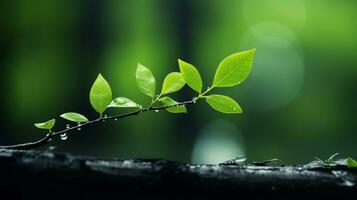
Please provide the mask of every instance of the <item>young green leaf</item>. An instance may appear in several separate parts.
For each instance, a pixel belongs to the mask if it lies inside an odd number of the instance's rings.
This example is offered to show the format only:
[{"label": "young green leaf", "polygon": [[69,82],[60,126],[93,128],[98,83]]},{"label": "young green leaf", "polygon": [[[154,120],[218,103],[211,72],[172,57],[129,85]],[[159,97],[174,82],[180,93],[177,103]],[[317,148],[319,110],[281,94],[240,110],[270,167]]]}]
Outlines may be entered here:
[{"label": "young green leaf", "polygon": [[156,88],[156,81],[151,71],[147,68],[139,63],[138,62],[136,73],[136,79],[137,85],[140,91],[153,99],[155,98]]},{"label": "young green leaf", "polygon": [[198,70],[192,65],[182,60],[178,59],[178,60],[180,71],[185,81],[189,87],[201,94],[203,85],[201,77]]},{"label": "young green leaf", "polygon": [[34,126],[40,129],[44,129],[51,130],[55,123],[55,119],[52,119],[46,122],[40,123],[35,123]]},{"label": "young green leaf", "polygon": [[230,114],[242,113],[242,110],[239,104],[233,99],[227,96],[221,95],[215,95],[215,94],[206,97],[206,102],[214,109],[220,112]]},{"label": "young green leaf", "polygon": [[347,158],[347,164],[348,168],[357,168],[357,161],[351,158]]},{"label": "young green leaf", "polygon": [[133,101],[132,100],[125,97],[117,97],[119,98],[115,98],[107,107],[111,107],[124,108],[122,107],[131,108],[140,107],[142,106],[138,104]]},{"label": "young green leaf", "polygon": [[72,112],[69,112],[65,113],[59,116],[65,119],[73,122],[84,123],[88,122],[89,120],[84,116],[78,113]]},{"label": "young green leaf", "polygon": [[[186,107],[183,105],[181,106],[168,108],[166,109],[168,112],[175,113],[187,113]],[[164,106],[168,106],[177,104],[179,102],[177,102],[171,98],[169,97],[162,97],[164,98],[160,98],[159,100]]]},{"label": "young green leaf", "polygon": [[233,54],[229,56],[222,60],[217,69],[212,86],[213,87],[228,87],[237,85],[244,81],[246,79],[250,72],[253,64],[254,54],[255,56],[256,49],[252,49],[250,50]]},{"label": "young green leaf", "polygon": [[333,162],[335,158],[335,157],[339,155],[339,153],[336,153],[334,154],[327,159],[327,162]]},{"label": "young green leaf", "polygon": [[184,79],[183,78],[181,73],[177,72],[172,72],[167,75],[164,80],[161,93],[163,96],[163,94],[167,94],[175,92],[179,90],[183,87],[184,87],[185,83]]},{"label": "young green leaf", "polygon": [[103,77],[100,73],[97,78],[93,84],[91,89],[90,92],[90,102],[92,106],[94,109],[95,110],[102,115],[102,114],[106,109],[112,100],[112,92],[110,87],[108,83]]}]

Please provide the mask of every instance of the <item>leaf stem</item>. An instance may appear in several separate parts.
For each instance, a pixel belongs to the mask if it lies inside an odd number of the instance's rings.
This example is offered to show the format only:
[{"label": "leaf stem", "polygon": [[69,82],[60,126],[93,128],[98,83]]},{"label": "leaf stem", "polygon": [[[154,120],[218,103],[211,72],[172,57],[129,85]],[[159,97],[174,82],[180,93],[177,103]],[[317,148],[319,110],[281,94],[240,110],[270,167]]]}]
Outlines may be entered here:
[{"label": "leaf stem", "polygon": [[196,101],[201,98],[206,98],[205,94],[206,94],[211,91],[214,87],[212,87],[214,86],[210,87],[204,92],[200,94],[198,94],[200,95],[196,97],[192,100],[195,101]]},{"label": "leaf stem", "polygon": [[178,104],[173,104],[171,105],[154,107],[153,104],[146,108],[142,108],[138,110],[131,112],[123,114],[110,116],[105,118],[98,118],[83,124],[79,124],[70,128],[48,134],[44,137],[43,138],[33,142],[24,143],[6,146],[0,146],[0,149],[21,149],[21,150],[38,148],[43,146],[49,143],[53,138],[58,137],[62,134],[70,134],[74,133],[74,131],[82,128],[87,126],[96,124],[100,122],[103,122],[107,120],[119,119],[128,117],[138,115],[141,113],[156,110],[163,110],[169,108],[184,105],[188,105],[193,104],[197,101],[196,100],[193,100],[189,101],[185,101],[176,103]]},{"label": "leaf stem", "polygon": [[152,107],[161,97],[163,95],[161,94],[157,96],[156,99],[153,100],[151,104]]}]

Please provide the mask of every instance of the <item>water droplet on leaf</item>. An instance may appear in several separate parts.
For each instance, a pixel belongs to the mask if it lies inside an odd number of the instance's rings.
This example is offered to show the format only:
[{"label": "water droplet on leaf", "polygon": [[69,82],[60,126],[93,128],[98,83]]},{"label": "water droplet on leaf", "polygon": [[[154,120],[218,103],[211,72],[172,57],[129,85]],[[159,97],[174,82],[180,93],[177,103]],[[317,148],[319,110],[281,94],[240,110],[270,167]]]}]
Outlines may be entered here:
[{"label": "water droplet on leaf", "polygon": [[70,127],[70,125],[68,124],[66,124],[66,129],[69,129]]},{"label": "water droplet on leaf", "polygon": [[120,98],[116,99],[115,98],[115,102],[118,104],[123,104],[127,103],[127,100]]},{"label": "water droplet on leaf", "polygon": [[160,112],[158,111],[160,110],[155,110],[156,113]]}]

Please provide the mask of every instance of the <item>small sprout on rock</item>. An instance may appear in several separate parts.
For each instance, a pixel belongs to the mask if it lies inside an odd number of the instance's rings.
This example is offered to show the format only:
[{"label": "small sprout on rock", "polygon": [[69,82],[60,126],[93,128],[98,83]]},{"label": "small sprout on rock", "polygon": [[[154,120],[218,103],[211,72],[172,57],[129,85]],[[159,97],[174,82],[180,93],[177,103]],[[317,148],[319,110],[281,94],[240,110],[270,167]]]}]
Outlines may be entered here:
[{"label": "small sprout on rock", "polygon": [[258,161],[252,162],[253,165],[260,166],[265,166],[269,164],[275,164],[281,162],[282,160],[275,158],[271,159],[262,161]]},{"label": "small sprout on rock", "polygon": [[335,161],[335,157],[339,155],[339,153],[336,153],[334,154],[328,158],[329,159],[323,160],[321,159],[316,157],[315,159],[317,160],[319,165],[327,168],[331,168],[336,166],[338,164]]},{"label": "small sprout on rock", "polygon": [[347,157],[347,167],[353,169],[357,169],[357,161],[349,157],[348,159]]},{"label": "small sprout on rock", "polygon": [[243,165],[247,159],[245,156],[241,155],[237,157],[237,158],[229,160],[219,164],[220,165]]}]

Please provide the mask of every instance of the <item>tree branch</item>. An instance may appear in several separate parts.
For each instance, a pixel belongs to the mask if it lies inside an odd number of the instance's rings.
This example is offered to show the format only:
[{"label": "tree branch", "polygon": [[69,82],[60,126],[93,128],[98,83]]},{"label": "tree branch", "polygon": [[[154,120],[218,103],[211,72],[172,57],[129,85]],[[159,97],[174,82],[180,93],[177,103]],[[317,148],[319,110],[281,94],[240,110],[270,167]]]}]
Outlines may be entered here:
[{"label": "tree branch", "polygon": [[87,126],[108,120],[115,120],[132,116],[139,115],[140,113],[157,110],[163,110],[169,108],[183,106],[193,104],[197,101],[196,100],[192,100],[190,101],[186,101],[171,105],[163,106],[156,107],[150,106],[146,108],[142,108],[136,111],[131,112],[119,115],[117,115],[101,118],[96,119],[83,124],[81,124],[60,131],[49,133],[43,138],[34,142],[31,142],[18,144],[6,146],[0,146],[0,149],[22,149],[20,150],[32,149],[36,148],[41,147],[49,143],[53,138],[58,137],[63,134],[68,134],[72,133],[76,130],[80,129]]}]

